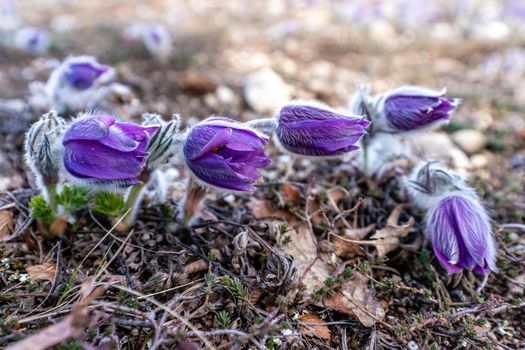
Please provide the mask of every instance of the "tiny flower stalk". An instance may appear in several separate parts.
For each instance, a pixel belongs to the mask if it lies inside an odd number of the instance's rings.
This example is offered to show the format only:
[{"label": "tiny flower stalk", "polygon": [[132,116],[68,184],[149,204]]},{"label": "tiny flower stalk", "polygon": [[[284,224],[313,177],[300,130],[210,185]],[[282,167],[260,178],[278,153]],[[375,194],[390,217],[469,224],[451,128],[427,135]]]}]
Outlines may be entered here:
[{"label": "tiny flower stalk", "polygon": [[184,226],[191,226],[194,221],[199,217],[202,211],[205,197],[207,192],[205,188],[197,184],[193,178],[189,178],[188,181],[187,189],[179,205],[179,210],[180,220]]}]

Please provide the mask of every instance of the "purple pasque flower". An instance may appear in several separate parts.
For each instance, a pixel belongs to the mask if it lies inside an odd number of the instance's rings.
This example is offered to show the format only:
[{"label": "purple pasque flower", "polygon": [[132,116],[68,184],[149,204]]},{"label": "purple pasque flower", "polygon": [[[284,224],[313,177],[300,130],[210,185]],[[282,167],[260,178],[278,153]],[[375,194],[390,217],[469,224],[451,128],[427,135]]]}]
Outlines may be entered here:
[{"label": "purple pasque flower", "polygon": [[80,110],[86,108],[96,95],[99,88],[112,81],[115,75],[115,70],[111,67],[100,64],[93,56],[78,56],[74,57],[69,57],[58,67],[53,71],[45,86],[45,92],[52,107],[57,109],[62,112],[69,110]]},{"label": "purple pasque flower", "polygon": [[316,156],[323,157],[338,156],[359,148],[356,144],[366,132],[366,129],[370,123],[364,118],[344,115],[321,103],[308,101],[295,101],[284,106],[276,114],[276,138],[279,144],[283,149],[292,153],[304,156]]},{"label": "purple pasque flower", "polygon": [[379,115],[374,116],[377,121],[380,128],[387,131],[404,132],[438,125],[449,121],[451,114],[458,106],[461,100],[454,98],[445,98],[446,89],[438,91],[416,86],[404,86],[385,94],[379,96],[376,108]]},{"label": "purple pasque flower", "polygon": [[269,140],[268,136],[234,120],[220,117],[211,117],[194,126],[190,129],[183,146],[183,152],[188,168],[199,181],[208,185],[222,189],[235,191],[252,192],[255,188],[255,184],[261,177],[257,170],[270,164],[270,159],[264,154],[264,147]]},{"label": "purple pasque flower", "polygon": [[172,40],[171,35],[167,27],[158,23],[138,23],[127,27],[124,33],[124,38],[133,41],[141,40],[150,54],[158,59],[162,62],[166,62],[168,60],[171,53],[172,45]]},{"label": "purple pasque flower", "polygon": [[496,271],[496,246],[492,233],[489,216],[477,198],[456,192],[443,197],[438,203],[429,210],[426,216],[426,233],[430,236],[434,253],[442,265],[446,268],[449,273],[456,273],[464,269],[474,270],[480,274],[485,275],[490,271]]},{"label": "purple pasque flower", "polygon": [[143,126],[131,123],[119,122],[113,116],[101,114],[102,115],[87,115],[79,118],[70,125],[63,138],[62,142],[64,147],[63,162],[66,171],[76,179],[86,180],[101,184],[108,183],[113,183],[125,186],[140,183],[139,177],[143,171],[147,155],[146,148],[151,137],[157,130],[159,126]]},{"label": "purple pasque flower", "polygon": [[49,33],[46,29],[42,28],[34,27],[25,27],[18,30],[15,35],[14,40],[14,46],[20,50],[28,53],[34,55],[41,55],[47,52],[51,44],[51,37]]},{"label": "purple pasque flower", "polygon": [[70,85],[73,88],[79,90],[85,90],[90,88],[106,73],[111,70],[111,67],[100,64],[95,60],[78,57],[69,61],[66,66],[64,72],[64,76],[66,83]]}]

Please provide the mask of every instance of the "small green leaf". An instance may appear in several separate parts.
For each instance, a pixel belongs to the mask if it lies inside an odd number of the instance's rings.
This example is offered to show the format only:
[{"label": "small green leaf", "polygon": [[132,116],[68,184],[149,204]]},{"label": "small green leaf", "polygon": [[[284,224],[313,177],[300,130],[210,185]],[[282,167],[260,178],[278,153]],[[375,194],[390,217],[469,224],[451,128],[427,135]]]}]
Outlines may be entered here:
[{"label": "small green leaf", "polygon": [[124,198],[120,195],[115,194],[110,192],[102,192],[96,195],[95,202],[94,211],[108,216],[112,218],[117,218],[124,214],[125,210],[125,205]]},{"label": "small green leaf", "polygon": [[53,210],[41,195],[37,195],[31,199],[29,204],[29,208],[32,209],[32,214],[33,218],[40,220],[46,225],[49,226],[53,220],[55,215]]},{"label": "small green leaf", "polygon": [[231,322],[229,313],[225,310],[221,310],[216,314],[216,318],[217,322],[218,323],[220,328],[224,328],[225,329],[229,328],[229,326],[230,322]]},{"label": "small green leaf", "polygon": [[72,186],[65,185],[61,192],[57,197],[57,203],[63,205],[65,210],[71,213],[75,212],[84,208],[87,206],[88,198],[89,191],[83,188]]}]

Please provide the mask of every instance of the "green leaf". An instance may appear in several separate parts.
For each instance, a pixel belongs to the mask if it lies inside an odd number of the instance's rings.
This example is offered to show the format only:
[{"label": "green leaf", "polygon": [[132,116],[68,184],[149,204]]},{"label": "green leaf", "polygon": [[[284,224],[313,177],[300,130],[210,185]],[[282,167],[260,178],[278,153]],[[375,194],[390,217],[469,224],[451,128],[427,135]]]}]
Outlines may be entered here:
[{"label": "green leaf", "polygon": [[102,192],[96,195],[95,202],[94,211],[105,215],[115,219],[123,215],[126,209],[125,202],[123,196],[119,195],[109,192]]},{"label": "green leaf", "polygon": [[32,209],[32,214],[33,218],[40,220],[46,225],[49,226],[52,222],[54,218],[55,214],[53,210],[41,195],[37,195],[31,199],[29,204],[29,208]]},{"label": "green leaf", "polygon": [[72,186],[65,185],[61,192],[57,197],[57,203],[63,205],[66,211],[72,213],[87,207],[88,197],[89,191],[83,188]]}]

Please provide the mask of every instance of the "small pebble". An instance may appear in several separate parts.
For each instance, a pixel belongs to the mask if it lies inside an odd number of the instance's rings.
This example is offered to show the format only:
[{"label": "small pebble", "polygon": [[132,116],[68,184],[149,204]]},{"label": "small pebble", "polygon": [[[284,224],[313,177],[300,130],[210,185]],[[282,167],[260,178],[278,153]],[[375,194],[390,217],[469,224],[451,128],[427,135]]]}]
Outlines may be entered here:
[{"label": "small pebble", "polygon": [[411,350],[418,350],[419,348],[418,344],[413,341],[410,341],[407,346],[408,349]]},{"label": "small pebble", "polygon": [[481,132],[477,130],[469,129],[458,131],[452,134],[452,138],[455,143],[464,151],[468,154],[472,154],[476,153],[480,151],[485,147],[486,143],[486,139],[485,135]]}]

